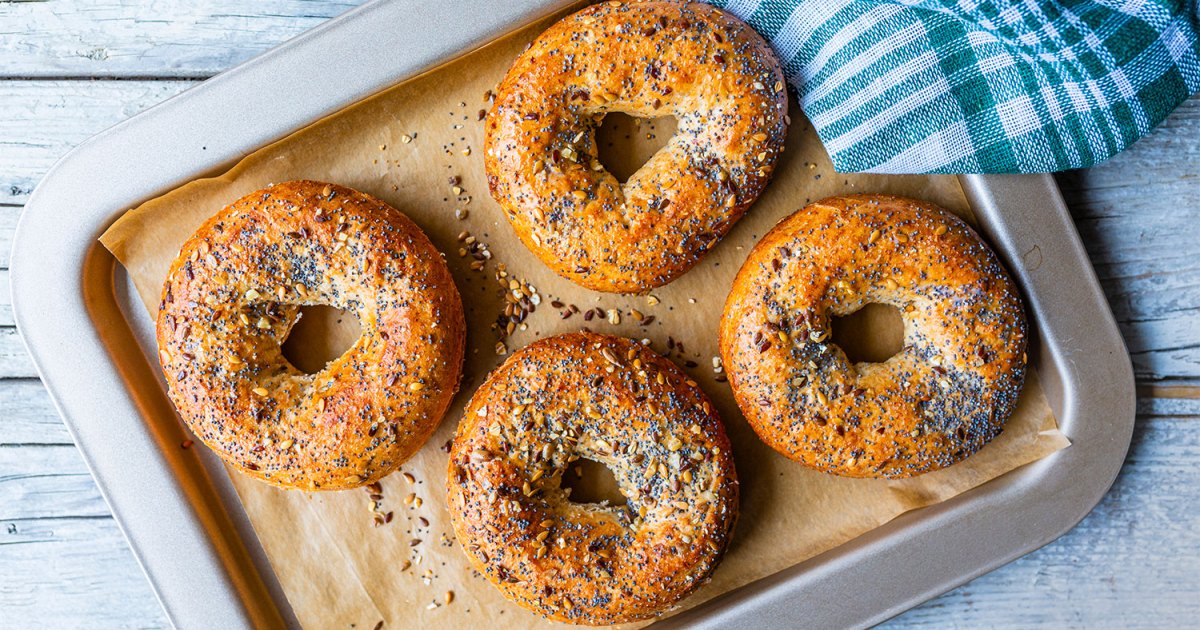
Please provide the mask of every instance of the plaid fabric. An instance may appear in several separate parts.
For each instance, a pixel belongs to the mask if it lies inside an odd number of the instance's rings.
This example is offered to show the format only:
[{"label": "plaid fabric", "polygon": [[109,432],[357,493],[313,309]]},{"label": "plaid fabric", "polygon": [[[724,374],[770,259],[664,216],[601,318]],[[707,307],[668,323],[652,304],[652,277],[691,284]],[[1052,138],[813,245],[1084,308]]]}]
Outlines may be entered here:
[{"label": "plaid fabric", "polygon": [[839,171],[897,173],[1045,172],[1090,166],[1105,160],[1150,131],[1190,94],[1200,89],[1200,11],[1195,0],[709,0],[747,21],[772,43],[805,112],[814,125]]}]

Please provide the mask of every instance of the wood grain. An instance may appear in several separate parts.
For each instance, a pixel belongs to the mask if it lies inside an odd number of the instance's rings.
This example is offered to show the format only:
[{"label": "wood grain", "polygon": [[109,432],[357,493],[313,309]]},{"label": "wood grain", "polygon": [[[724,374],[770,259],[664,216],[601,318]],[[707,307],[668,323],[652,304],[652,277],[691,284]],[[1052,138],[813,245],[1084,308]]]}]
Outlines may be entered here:
[{"label": "wood grain", "polygon": [[[195,0],[94,0],[84,3],[54,2],[0,2],[0,627],[169,627],[166,620],[27,358],[13,328],[7,265],[18,214],[33,187],[55,160],[84,139],[225,69],[354,6],[360,0]],[[1105,626],[1138,627],[1195,626],[1200,611],[1200,383],[1200,201],[1200,99],[1185,102],[1159,129],[1105,165],[1057,177],[1132,355],[1142,394],[1135,437],[1127,463],[1111,492],[1079,526],[1053,544],[894,619],[890,626]]]},{"label": "wood grain", "polygon": [[[0,81],[0,205],[23,204],[43,174],[70,149],[95,134],[194,85],[194,81]],[[12,208],[2,208],[0,215],[0,238],[10,237],[17,212]],[[4,265],[8,262],[7,241],[2,250]]]},{"label": "wood grain", "polygon": [[94,629],[125,628],[170,628],[169,624],[112,517],[71,517],[4,520],[0,536],[0,628],[85,628]]},{"label": "wood grain", "polygon": [[1200,380],[1200,241],[1200,98],[1195,96],[1174,112],[1157,130],[1114,159],[1095,168],[1058,176],[1060,185],[1129,347],[1137,375],[1147,380]]},{"label": "wood grain", "polygon": [[[0,328],[7,327],[11,327],[15,325],[11,305],[8,300],[0,300]],[[11,287],[9,277],[9,271],[6,269],[0,269],[0,294],[5,295],[11,295]]]},{"label": "wood grain", "polygon": [[909,612],[894,621],[896,627],[936,626],[1077,627],[1143,628],[1194,627],[1200,616],[1200,597],[1196,596],[1200,549],[1195,532],[1198,521],[1196,507],[1200,501],[1200,417],[1156,417],[1143,415],[1138,417],[1138,431],[1128,460],[1112,490],[1081,524],[1054,543]]},{"label": "wood grain", "polygon": [[[36,378],[22,379],[6,379],[0,382],[0,408],[3,412],[3,418],[0,422],[0,448],[10,448],[40,446],[73,446],[72,438],[59,417],[42,383]],[[15,470],[22,470],[19,461]]]},{"label": "wood grain", "polygon": [[0,332],[0,379],[37,377],[36,371],[22,344],[15,327],[1,327]]},{"label": "wood grain", "polygon": [[0,521],[55,518],[97,518],[109,516],[109,511],[102,499],[78,451],[71,445],[8,445],[0,449],[0,493]]},{"label": "wood grain", "polygon": [[83,2],[0,3],[0,77],[11,78],[131,78],[206,78],[241,62],[358,5],[362,1],[300,0],[155,0],[90,0]]}]

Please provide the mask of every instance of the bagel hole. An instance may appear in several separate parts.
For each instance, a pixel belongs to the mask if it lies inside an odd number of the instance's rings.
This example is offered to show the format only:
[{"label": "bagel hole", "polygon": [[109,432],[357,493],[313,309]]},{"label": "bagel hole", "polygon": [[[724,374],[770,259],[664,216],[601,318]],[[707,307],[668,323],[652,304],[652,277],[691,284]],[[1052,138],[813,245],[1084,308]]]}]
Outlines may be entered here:
[{"label": "bagel hole", "polygon": [[327,364],[343,355],[357,340],[361,335],[360,323],[353,312],[326,305],[308,305],[299,307],[298,318],[281,346],[283,356],[298,370],[311,375],[320,372]]},{"label": "bagel hole", "polygon": [[606,502],[611,506],[621,506],[626,504],[626,498],[620,491],[619,486],[613,473],[605,464],[584,458],[580,458],[568,466],[562,478],[561,487],[568,490],[568,497],[572,503],[595,504]]},{"label": "bagel hole", "polygon": [[901,312],[895,306],[879,303],[869,303],[860,309],[846,316],[832,318],[832,341],[841,348],[851,362],[882,363],[902,350],[904,342],[904,322]]},{"label": "bagel hole", "polygon": [[623,184],[666,144],[676,132],[676,119],[672,116],[653,118],[638,118],[617,111],[605,115],[596,131],[596,140],[599,161],[617,180]]}]

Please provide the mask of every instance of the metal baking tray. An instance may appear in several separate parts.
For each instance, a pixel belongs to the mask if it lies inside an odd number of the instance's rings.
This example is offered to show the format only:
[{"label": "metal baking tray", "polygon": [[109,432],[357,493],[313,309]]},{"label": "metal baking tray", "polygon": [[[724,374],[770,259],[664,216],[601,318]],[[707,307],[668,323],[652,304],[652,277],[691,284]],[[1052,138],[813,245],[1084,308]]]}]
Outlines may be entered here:
[{"label": "metal baking tray", "polygon": [[[179,449],[184,436],[157,373],[151,324],[120,267],[96,239],[123,211],[193,179],[222,171],[250,152],[320,118],[578,1],[572,0],[460,0],[453,5],[423,0],[375,0],[90,139],[61,160],[34,191],[19,222],[10,265],[15,320],[40,374],[171,621],[178,627],[273,627],[298,625],[225,473],[207,449]],[[1044,545],[1069,530],[1091,510],[1113,482],[1129,445],[1134,421],[1135,394],[1130,362],[1112,315],[1054,181],[1050,176],[970,176],[960,180],[981,228],[1013,272],[1026,297],[1037,331],[1032,359],[1070,447],[942,503],[914,511],[826,553],[659,623],[663,626],[828,627],[864,626],[886,619]]]}]

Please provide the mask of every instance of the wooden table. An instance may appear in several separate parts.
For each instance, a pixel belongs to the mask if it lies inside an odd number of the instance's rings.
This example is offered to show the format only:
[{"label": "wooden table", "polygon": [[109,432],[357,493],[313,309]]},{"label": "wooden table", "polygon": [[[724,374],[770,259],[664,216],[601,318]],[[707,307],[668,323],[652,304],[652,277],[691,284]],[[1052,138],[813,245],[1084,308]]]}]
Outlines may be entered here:
[{"label": "wooden table", "polygon": [[[0,627],[157,627],[169,625],[19,342],[9,303],[8,252],[23,201],[53,162],[87,137],[360,3],[356,0],[157,0],[92,0],[80,4],[58,1],[0,3]],[[892,625],[1194,626],[1200,622],[1200,204],[1200,98],[1192,98],[1149,137],[1103,166],[1058,177],[1131,352],[1139,384],[1137,428],[1128,460],[1112,491],[1078,527],[1052,544],[901,616]],[[63,221],[71,220],[71,208],[62,208]]]}]

